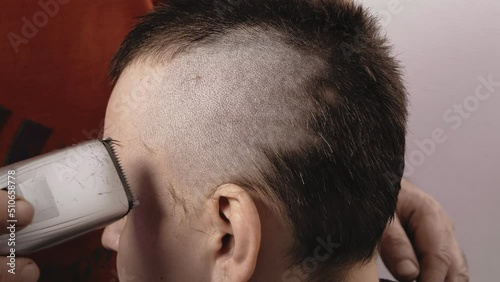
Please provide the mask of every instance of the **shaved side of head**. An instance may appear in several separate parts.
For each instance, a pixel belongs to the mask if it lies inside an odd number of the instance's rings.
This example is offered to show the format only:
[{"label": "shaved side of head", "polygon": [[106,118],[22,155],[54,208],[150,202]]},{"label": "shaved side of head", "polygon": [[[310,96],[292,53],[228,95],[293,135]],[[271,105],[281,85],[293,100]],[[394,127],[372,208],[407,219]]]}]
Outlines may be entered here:
[{"label": "shaved side of head", "polygon": [[[111,74],[113,81],[127,80],[132,69],[154,74],[155,79],[136,82],[149,85],[141,104],[134,110],[138,117],[136,126],[147,145],[161,149],[169,166],[164,169],[171,177],[173,190],[185,192],[185,198],[197,199],[210,196],[211,190],[224,183],[234,183],[244,186],[284,219],[296,241],[296,247],[291,252],[294,266],[311,256],[318,245],[318,237],[339,246],[308,277],[312,281],[340,281],[350,266],[370,260],[386,225],[394,213],[402,175],[406,125],[406,96],[397,61],[392,57],[386,39],[379,34],[375,19],[359,6],[342,1],[271,0],[263,1],[241,0],[238,5],[222,10],[209,1],[169,1],[156,7],[127,37],[113,60]],[[128,97],[111,97],[126,101]]]},{"label": "shaved side of head", "polygon": [[[179,54],[166,63],[155,63],[152,57],[143,56],[127,68],[143,68],[144,73],[152,73],[156,76],[154,80],[145,82],[148,86],[147,99],[134,111],[140,118],[136,126],[144,140],[149,146],[164,149],[165,157],[172,164],[167,170],[175,181],[172,185],[174,189],[180,188],[206,196],[214,188],[225,183],[239,183],[251,188],[263,187],[266,183],[261,171],[273,168],[267,157],[265,151],[298,151],[324,141],[307,127],[313,112],[317,112],[317,105],[305,91],[308,82],[326,68],[325,61],[311,53],[301,52],[278,40],[266,31],[256,28],[232,31],[208,45],[196,46],[186,53]],[[254,189],[254,193],[262,196],[262,200],[275,210],[284,211],[276,200],[276,195],[269,189]],[[122,78],[127,80],[125,68]]]}]

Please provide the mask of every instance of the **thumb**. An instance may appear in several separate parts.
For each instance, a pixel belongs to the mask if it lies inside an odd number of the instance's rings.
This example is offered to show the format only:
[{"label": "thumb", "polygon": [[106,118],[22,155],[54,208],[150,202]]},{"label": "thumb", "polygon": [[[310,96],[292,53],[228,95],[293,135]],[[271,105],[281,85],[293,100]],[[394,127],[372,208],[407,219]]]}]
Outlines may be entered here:
[{"label": "thumb", "polygon": [[14,262],[7,257],[0,257],[0,281],[5,282],[18,282],[23,281],[30,282],[34,282],[38,281],[40,275],[40,271],[38,267],[32,260],[25,258],[16,258]]},{"label": "thumb", "polygon": [[399,281],[413,281],[418,277],[419,271],[418,267],[419,265],[410,240],[400,222],[399,218],[395,215],[394,219],[388,226],[384,232],[379,247],[380,255],[384,263],[393,276]]}]

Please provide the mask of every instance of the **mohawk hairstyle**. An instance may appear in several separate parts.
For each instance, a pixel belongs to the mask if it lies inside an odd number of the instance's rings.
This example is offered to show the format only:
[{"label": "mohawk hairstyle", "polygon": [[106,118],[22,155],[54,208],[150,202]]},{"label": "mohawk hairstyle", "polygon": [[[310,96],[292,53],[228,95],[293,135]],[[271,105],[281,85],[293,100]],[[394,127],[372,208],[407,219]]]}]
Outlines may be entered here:
[{"label": "mohawk hairstyle", "polygon": [[294,267],[300,267],[307,273],[307,266],[301,263],[309,256],[313,256],[319,240],[334,242],[336,247],[330,255],[314,269],[309,268],[308,279],[312,281],[341,281],[351,266],[370,260],[386,226],[394,214],[403,170],[407,113],[406,106],[406,93],[397,61],[391,55],[387,40],[380,34],[376,19],[360,6],[342,1],[270,0],[211,0],[171,1],[157,3],[153,11],[142,17],[138,25],[130,32],[112,60],[110,76],[114,84],[127,66],[140,59],[153,58],[152,62],[165,62],[182,53],[189,53],[195,46],[209,46],[231,31],[253,27],[278,38],[294,49],[320,58],[327,67],[310,77],[300,90],[317,108],[307,119],[308,131],[322,142],[307,142],[300,150],[274,149],[263,146],[258,148],[272,166],[259,170],[262,181],[247,180],[254,189],[266,189],[283,208],[284,215],[297,244],[292,253]]}]

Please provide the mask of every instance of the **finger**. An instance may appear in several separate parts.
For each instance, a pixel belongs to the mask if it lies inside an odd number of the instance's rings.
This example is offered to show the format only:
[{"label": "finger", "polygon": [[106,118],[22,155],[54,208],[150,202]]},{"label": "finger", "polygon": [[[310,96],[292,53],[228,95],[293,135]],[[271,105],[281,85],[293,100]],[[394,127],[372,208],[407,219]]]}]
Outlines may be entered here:
[{"label": "finger", "polygon": [[[12,223],[16,223],[16,230],[19,230],[28,225],[32,221],[34,214],[34,209],[32,205],[22,197],[12,195],[11,193],[10,196],[6,190],[0,190],[0,206],[3,208],[0,208],[0,234],[8,233],[7,227]],[[8,220],[17,220],[12,222],[8,222]]]},{"label": "finger", "polygon": [[415,251],[419,260],[420,266],[420,272],[419,281],[430,282],[444,282],[446,277],[452,263],[453,256],[451,243],[454,238],[451,225],[451,220],[445,215],[444,210],[438,202],[412,184],[408,182],[402,184],[402,189],[405,189],[398,199],[398,204],[397,211],[401,221],[406,227],[407,232],[411,235]]},{"label": "finger", "polygon": [[446,278],[446,282],[469,282],[469,274],[467,261],[465,256],[458,244],[457,240],[453,240],[452,249],[453,254],[452,258],[452,262]]},{"label": "finger", "polygon": [[421,261],[421,274],[419,277],[418,281],[429,282],[440,282],[445,281],[446,276],[449,269],[451,265],[451,255],[448,251],[442,250],[435,253],[430,253],[422,256]]},{"label": "finger", "polygon": [[411,243],[397,216],[395,216],[394,220],[390,223],[384,232],[380,244],[380,255],[387,268],[398,281],[413,281],[417,278],[419,273],[418,266],[419,264]]},{"label": "finger", "polygon": [[[38,281],[40,274],[39,268],[37,266],[32,260],[25,258],[16,258],[15,261],[7,257],[0,257],[0,281],[5,282],[34,282]],[[14,264],[10,263],[14,261]]]}]

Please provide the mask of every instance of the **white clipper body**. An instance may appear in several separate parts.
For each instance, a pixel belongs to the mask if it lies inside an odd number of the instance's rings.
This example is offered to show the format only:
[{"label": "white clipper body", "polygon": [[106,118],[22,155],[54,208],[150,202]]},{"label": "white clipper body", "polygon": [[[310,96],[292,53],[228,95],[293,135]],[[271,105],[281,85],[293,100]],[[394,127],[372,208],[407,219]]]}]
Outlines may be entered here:
[{"label": "white clipper body", "polygon": [[[103,141],[95,140],[86,142],[13,164],[0,169],[0,188],[7,188],[9,195],[22,196],[33,205],[35,213],[32,223],[22,230],[0,236],[0,255],[10,254],[14,248],[16,255],[24,255],[59,244],[96,229],[101,228],[123,217],[138,204],[128,185],[127,181],[112,147],[113,141],[109,139]],[[15,224],[15,220],[10,219],[11,214],[15,211],[14,201],[9,201],[8,208],[8,225]]]}]

